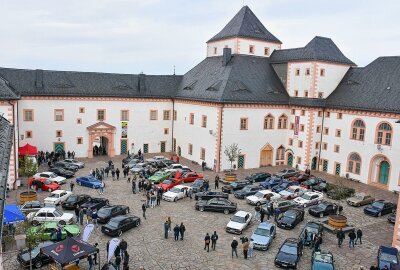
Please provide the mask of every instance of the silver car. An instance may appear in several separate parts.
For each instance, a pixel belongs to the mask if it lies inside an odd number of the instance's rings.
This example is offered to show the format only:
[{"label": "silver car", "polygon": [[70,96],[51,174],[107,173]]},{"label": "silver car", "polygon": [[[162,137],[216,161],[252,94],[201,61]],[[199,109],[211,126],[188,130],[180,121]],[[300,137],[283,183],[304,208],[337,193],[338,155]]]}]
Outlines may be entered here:
[{"label": "silver car", "polygon": [[85,163],[78,161],[74,159],[64,159],[63,161],[67,163],[68,163],[78,166],[79,169],[80,167],[80,169],[85,167]]}]

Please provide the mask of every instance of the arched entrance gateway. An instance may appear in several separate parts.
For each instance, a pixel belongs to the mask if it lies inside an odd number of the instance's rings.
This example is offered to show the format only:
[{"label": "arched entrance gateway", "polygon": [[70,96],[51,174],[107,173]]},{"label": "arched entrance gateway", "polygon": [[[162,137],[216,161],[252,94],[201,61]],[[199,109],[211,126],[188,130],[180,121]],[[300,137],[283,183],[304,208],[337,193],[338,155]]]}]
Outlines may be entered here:
[{"label": "arched entrance gateway", "polygon": [[273,148],[270,144],[266,144],[261,150],[260,155],[260,167],[267,166],[273,165],[272,164],[273,152]]},{"label": "arched entrance gateway", "polygon": [[391,167],[389,159],[383,155],[375,155],[371,160],[369,174],[369,182],[372,183],[382,186],[388,187],[390,180],[390,171]]},{"label": "arched entrance gateway", "polygon": [[115,133],[115,127],[104,122],[99,122],[88,127],[87,127],[89,135],[88,152],[88,158],[93,158],[94,154],[100,155],[105,154],[110,157],[114,157],[115,153],[114,143]]}]

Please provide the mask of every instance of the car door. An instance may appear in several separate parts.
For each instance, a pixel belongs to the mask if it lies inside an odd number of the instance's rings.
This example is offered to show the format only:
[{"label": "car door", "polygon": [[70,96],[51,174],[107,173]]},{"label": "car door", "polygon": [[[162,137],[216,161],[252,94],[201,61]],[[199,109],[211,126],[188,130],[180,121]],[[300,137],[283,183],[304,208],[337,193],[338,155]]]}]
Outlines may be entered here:
[{"label": "car door", "polygon": [[389,203],[385,203],[382,211],[382,214],[387,214],[391,212],[391,204]]},{"label": "car door", "polygon": [[211,201],[210,201],[206,204],[209,211],[220,211],[219,202],[218,200],[213,200]]},{"label": "car door", "polygon": [[40,222],[44,222],[46,219],[46,212],[42,212],[38,213],[35,217],[35,221],[36,220]]},{"label": "car door", "polygon": [[55,218],[54,214],[51,212],[47,212],[46,217],[46,221],[56,221]]}]

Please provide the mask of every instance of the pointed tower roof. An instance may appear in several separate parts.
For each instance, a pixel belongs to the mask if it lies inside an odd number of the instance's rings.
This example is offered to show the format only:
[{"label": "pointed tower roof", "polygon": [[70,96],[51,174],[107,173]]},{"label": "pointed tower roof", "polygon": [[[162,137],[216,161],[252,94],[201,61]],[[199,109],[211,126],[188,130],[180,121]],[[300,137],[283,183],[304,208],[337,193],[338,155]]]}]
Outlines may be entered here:
[{"label": "pointed tower roof", "polygon": [[216,35],[206,42],[222,40],[227,38],[238,37],[250,38],[267,41],[273,42],[281,44],[282,42],[266,29],[265,27],[255,15],[248,6],[243,6],[241,9],[221,31]]}]

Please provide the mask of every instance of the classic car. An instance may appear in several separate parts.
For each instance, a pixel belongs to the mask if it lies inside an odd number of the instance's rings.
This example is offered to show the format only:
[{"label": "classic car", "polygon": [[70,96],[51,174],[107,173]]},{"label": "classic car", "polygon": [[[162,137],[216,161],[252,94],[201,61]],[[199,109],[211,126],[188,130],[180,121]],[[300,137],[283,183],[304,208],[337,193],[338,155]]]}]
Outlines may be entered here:
[{"label": "classic car", "polygon": [[74,172],[78,171],[79,167],[73,164],[61,161],[59,161],[55,163],[54,164],[52,167],[56,167],[66,169],[64,170],[69,170]]},{"label": "classic car", "polygon": [[42,178],[49,179],[49,180],[58,184],[61,185],[66,183],[66,178],[58,175],[52,172],[40,172],[42,173],[38,173],[33,176],[35,178]]},{"label": "classic car", "polygon": [[315,221],[310,221],[304,226],[299,236],[299,240],[302,241],[304,240],[304,235],[306,230],[307,230],[308,234],[307,233],[308,237],[304,242],[304,246],[305,244],[306,246],[311,244],[312,240],[310,236],[313,235],[318,235],[318,234],[322,235],[323,233],[323,224]]},{"label": "classic car", "polygon": [[60,188],[60,185],[46,178],[36,178],[32,177],[28,179],[28,184],[31,188],[32,189],[36,189],[36,190],[40,189],[44,191],[48,191],[51,192]]},{"label": "classic car", "polygon": [[112,236],[121,236],[123,232],[127,231],[131,229],[140,225],[140,221],[141,221],[139,217],[131,215],[132,216],[119,216],[111,218],[105,226],[104,224],[101,228],[101,232],[107,235]]},{"label": "classic car", "polygon": [[20,207],[21,212],[25,214],[31,213],[32,212],[36,212],[42,208],[43,208],[43,205],[38,201],[30,201],[28,202],[27,202],[21,206]]},{"label": "classic car", "polygon": [[237,210],[237,204],[228,200],[229,199],[221,198],[214,198],[207,201],[203,201],[203,200],[196,202],[195,207],[196,210],[203,211],[205,211],[224,212],[224,214],[228,214]]},{"label": "classic car", "polygon": [[273,174],[275,176],[283,178],[288,178],[296,176],[299,174],[299,171],[295,169],[287,168],[288,169],[284,169],[278,172]]},{"label": "classic car", "polygon": [[163,171],[156,171],[152,176],[148,178],[148,180],[154,183],[159,183],[170,178],[172,172],[170,170],[169,172]]},{"label": "classic car", "polygon": [[330,215],[339,213],[342,211],[343,207],[336,204],[337,203],[332,203],[327,201],[323,201],[321,202],[315,206],[311,207],[308,211],[310,215],[317,217],[322,217]]},{"label": "classic car", "polygon": [[83,162],[78,161],[74,159],[64,159],[63,162],[68,163],[69,163],[76,166],[80,169],[80,168],[84,168],[85,167],[85,163]]},{"label": "classic car", "polygon": [[175,202],[180,199],[183,199],[191,188],[191,187],[183,185],[177,185],[162,195],[162,199],[168,201]]},{"label": "classic car", "polygon": [[301,240],[300,240],[293,238],[287,238],[280,247],[277,254],[276,255],[274,261],[274,263],[277,267],[289,269],[297,269],[297,266],[300,259],[303,253],[303,248]]},{"label": "classic car", "polygon": [[277,225],[279,228],[286,229],[292,229],[299,223],[304,220],[304,210],[296,208],[294,208],[288,210],[281,214],[277,217]]},{"label": "classic car", "polygon": [[311,190],[315,191],[326,192],[329,190],[331,184],[330,184],[327,182],[322,182],[318,183],[318,184],[311,187]]},{"label": "classic car", "polygon": [[77,177],[76,179],[76,183],[81,186],[83,186],[95,189],[101,188],[100,187],[102,181],[91,175],[89,175],[87,176]]},{"label": "classic car", "polygon": [[247,180],[251,182],[251,183],[262,182],[266,180],[267,178],[271,177],[271,174],[267,173],[263,173],[262,172],[258,173],[255,173],[245,177],[245,180]]},{"label": "classic car", "polygon": [[307,192],[307,189],[303,187],[299,186],[291,186],[284,190],[279,192],[279,193],[283,199],[291,200],[296,198],[302,195],[306,192]]},{"label": "classic car", "polygon": [[59,224],[55,222],[46,222],[39,226],[34,226],[29,228],[28,231],[29,233],[34,234],[39,233],[41,237],[41,241],[57,241],[56,229],[58,228],[61,229],[61,239],[59,240],[64,240],[67,236],[69,237],[76,236],[80,235],[80,230],[79,226],[74,224],[59,226]]},{"label": "classic car", "polygon": [[182,174],[181,174],[179,178],[180,179],[182,179],[183,183],[193,182],[198,179],[202,179],[203,178],[203,174],[199,174],[195,172],[186,172]]},{"label": "classic car", "polygon": [[109,200],[105,198],[100,198],[92,197],[90,200],[82,204],[81,205],[80,207],[84,209],[94,209],[98,210],[104,206],[109,205]]},{"label": "classic car", "polygon": [[222,187],[222,191],[226,193],[234,193],[234,191],[240,190],[246,186],[251,184],[251,182],[247,180],[244,180],[240,181],[236,181]]},{"label": "classic car", "polygon": [[44,200],[44,204],[47,205],[57,205],[63,202],[69,198],[72,194],[72,192],[71,191],[61,190],[56,190],[52,192],[51,192],[50,196],[45,198]]},{"label": "classic car", "polygon": [[389,218],[387,218],[389,223],[395,224],[396,220],[396,213],[392,213],[387,217]]},{"label": "classic car", "polygon": [[279,193],[281,191],[286,189],[291,186],[298,186],[299,184],[300,183],[296,181],[292,181],[284,180],[281,184],[274,186],[271,190],[274,192]]},{"label": "classic car", "polygon": [[104,206],[97,211],[98,221],[100,223],[106,223],[112,218],[119,215],[124,215],[128,214],[130,210],[128,206],[122,205],[106,205],[108,206]]},{"label": "classic car", "polygon": [[314,175],[304,174],[299,174],[299,175],[288,178],[293,181],[297,181],[297,182],[301,183],[309,179],[310,178],[314,177]]},{"label": "classic car", "polygon": [[180,184],[182,183],[182,179],[176,179],[170,178],[172,179],[164,180],[162,183],[158,184],[158,187],[163,189],[164,192],[169,190],[175,186]]},{"label": "classic car", "polygon": [[63,169],[64,168],[58,167],[54,167],[52,168],[51,168],[47,171],[54,173],[59,176],[61,176],[67,178],[71,178],[76,174],[72,171]]},{"label": "classic car", "polygon": [[42,208],[36,212],[32,212],[27,215],[27,220],[31,221],[34,226],[36,226],[44,222],[57,222],[61,225],[69,224],[73,223],[73,219],[74,215],[70,213],[64,213],[57,209],[53,207],[46,207]]},{"label": "classic car", "polygon": [[242,189],[235,192],[234,193],[234,197],[239,199],[243,199],[248,196],[253,195],[262,189],[260,186],[253,185],[249,185],[242,188]]},{"label": "classic car", "polygon": [[372,196],[365,193],[357,193],[352,197],[348,198],[346,201],[348,205],[357,207],[373,203],[376,200]]},{"label": "classic car", "polygon": [[40,249],[54,244],[55,243],[51,241],[48,241],[40,243],[39,242],[38,246],[34,247],[30,252],[28,248],[22,250],[18,255],[16,260],[20,263],[23,268],[29,268],[31,263],[30,264],[31,260],[32,262],[33,267],[37,269],[42,267],[42,266],[50,263],[53,262],[53,259],[44,254],[40,252]]},{"label": "classic car", "polygon": [[254,195],[253,195],[246,197],[246,201],[251,205],[265,204],[266,203],[269,201],[275,201],[281,198],[281,196],[280,195],[269,190],[260,190]]},{"label": "classic car", "polygon": [[205,184],[205,180],[203,179],[199,179],[195,180],[191,187],[194,194],[195,193],[204,191]]},{"label": "classic car", "polygon": [[227,224],[226,229],[227,232],[237,234],[242,234],[243,230],[248,226],[251,221],[253,215],[249,212],[243,211],[237,211]]},{"label": "classic car", "polygon": [[278,201],[271,202],[264,205],[263,208],[267,212],[269,207],[270,208],[269,204],[271,204],[273,205],[273,209],[277,212],[282,213],[292,208],[298,207],[296,206],[298,205],[291,200],[276,200]]},{"label": "classic car", "polygon": [[321,178],[316,177],[312,177],[305,181],[300,184],[301,186],[305,188],[310,189],[314,186],[315,186],[322,182],[327,182]]},{"label": "classic car", "polygon": [[305,207],[303,208],[313,205],[315,205],[322,201],[323,197],[323,193],[321,192],[315,191],[311,191],[305,193],[301,196],[294,199],[294,202],[300,206]]},{"label": "classic car", "polygon": [[280,185],[283,181],[283,179],[278,177],[273,176],[271,177],[266,179],[266,181],[262,182],[259,183],[260,186],[265,189],[270,189],[274,187],[275,186]]},{"label": "classic car", "polygon": [[386,266],[390,269],[399,269],[394,267],[399,266],[399,263],[398,252],[397,248],[384,246],[380,246],[378,250],[377,261],[377,265],[380,269],[384,269],[385,265]]},{"label": "classic car", "polygon": [[91,200],[91,196],[84,194],[74,195],[74,194],[70,196],[63,202],[62,203],[62,208],[69,210],[74,210],[76,207],[81,205]]},{"label": "classic car", "polygon": [[335,269],[333,256],[331,252],[327,251],[317,251],[312,254],[312,260],[311,258],[312,264],[312,270],[333,270]]},{"label": "classic car", "polygon": [[213,191],[207,191],[203,192],[199,192],[195,194],[195,200],[209,200],[213,198],[224,198],[228,199],[229,198],[229,194],[223,192]]},{"label": "classic car", "polygon": [[262,224],[261,222],[251,236],[251,240],[252,238],[254,242],[254,249],[261,250],[268,250],[268,249],[276,235],[276,228],[274,224],[273,223],[263,222]]},{"label": "classic car", "polygon": [[369,206],[365,207],[364,209],[364,213],[367,215],[379,217],[386,214],[389,214],[395,211],[397,206],[391,202],[383,200],[377,200]]}]

